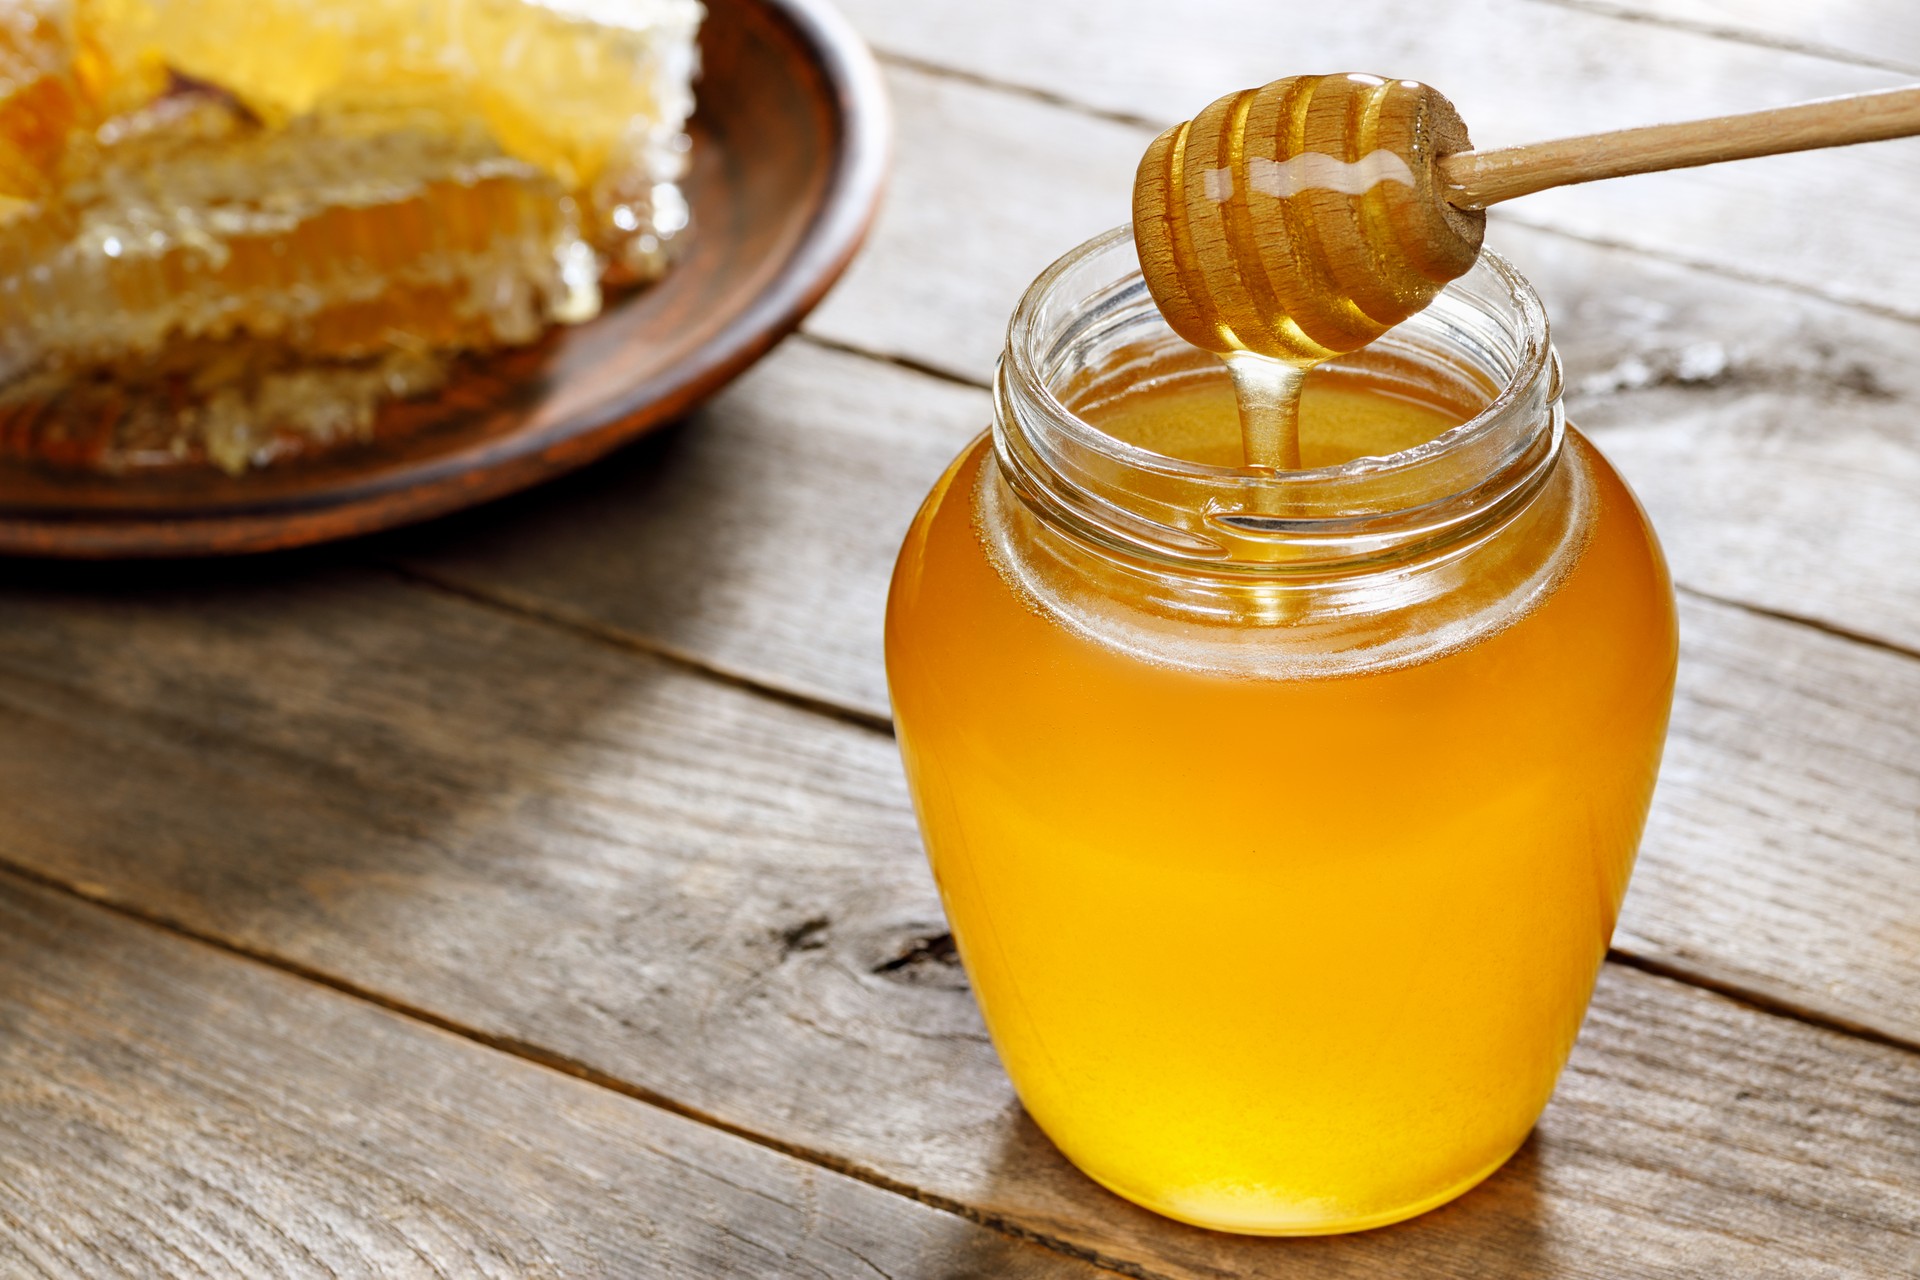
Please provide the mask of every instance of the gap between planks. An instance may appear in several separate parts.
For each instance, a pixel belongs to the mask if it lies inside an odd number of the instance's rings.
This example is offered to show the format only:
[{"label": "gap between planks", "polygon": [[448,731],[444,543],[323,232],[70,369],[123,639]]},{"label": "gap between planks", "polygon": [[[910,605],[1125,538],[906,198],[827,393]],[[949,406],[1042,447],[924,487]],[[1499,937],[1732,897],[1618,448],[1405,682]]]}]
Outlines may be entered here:
[{"label": "gap between planks", "polygon": [[[1538,233],[1682,267],[1745,283],[1781,290],[1882,318],[1920,326],[1920,311],[1905,310],[1756,271],[1566,229],[1532,219],[1507,208],[1494,216]],[[1075,114],[1157,134],[1170,122],[1158,122],[1137,114],[1105,108],[1057,92],[934,62],[912,55],[876,48],[873,53],[883,65],[1038,103]],[[1815,57],[1848,65],[1912,75],[1913,69],[1902,64],[1879,62],[1790,40],[1682,20],[1656,17],[1585,0],[1531,0],[1539,4],[1593,14],[1606,19],[1671,28],[1713,38]],[[830,342],[820,344],[887,361],[960,385],[984,385],[951,371]]]},{"label": "gap between planks", "polygon": [[[162,930],[316,984],[511,1057],[520,1058],[776,1152],[900,1196],[1015,1239],[1031,1242],[1059,1255],[1139,1278],[1163,1274],[1008,1219],[1007,1215],[983,1210],[809,1145],[772,1138],[627,1081],[521,1037],[492,1034],[304,963],[281,958],[263,947],[228,941],[215,932],[189,926],[165,913],[153,913],[114,900],[106,891],[80,880],[73,883],[13,865],[0,852],[0,873],[77,899],[135,923]],[[1681,986],[1703,989],[1759,1012],[1909,1052],[1920,1051],[1920,1044],[1861,1033],[1844,1022],[1806,1014],[1786,1004],[1696,979],[1685,973],[1619,956],[1625,968],[1637,968]],[[584,635],[630,655],[646,656],[651,650],[624,637],[590,629]],[[469,607],[488,609],[503,607],[463,590],[449,594]],[[433,588],[410,574],[391,575],[404,587]],[[751,690],[792,703],[782,692],[762,690],[750,682],[736,682]],[[544,616],[516,613],[512,616],[553,626]]]},{"label": "gap between planks", "polygon": [[[628,653],[660,659],[695,674],[773,701],[891,738],[895,731],[889,719],[742,675],[608,624],[571,615],[509,593],[498,594],[468,583],[449,580],[406,566],[382,563],[376,566],[399,581]],[[1912,1040],[1689,970],[1685,967],[1609,947],[1607,961],[1713,993],[1759,1012],[1920,1055],[1920,1040]],[[1813,620],[1749,604],[1676,584],[1676,592],[1700,600],[1809,630],[1920,662],[1920,651]],[[233,946],[237,952],[380,1003],[401,1013],[410,1008],[320,974]],[[605,1084],[732,1132],[732,1127],[608,1078]],[[505,1042],[423,1012],[417,1016],[499,1049]],[[959,1205],[938,1206],[1015,1235],[1048,1243],[1009,1224],[987,1222]],[[586,1078],[602,1078],[590,1069],[550,1055],[539,1060]],[[804,1155],[817,1164],[889,1187],[885,1179],[833,1164],[830,1159]],[[835,342],[818,344],[883,363],[899,363]],[[0,865],[56,888],[67,887],[1,860]],[[226,945],[180,925],[181,932],[214,946]],[[1113,1260],[1075,1255],[1109,1268],[1119,1265]],[[114,905],[77,889],[69,890],[101,905]],[[790,1154],[805,1155],[768,1140],[753,1138]],[[545,1054],[538,1046],[526,1045],[529,1054]],[[134,910],[116,907],[137,918],[148,919]]]},{"label": "gap between planks", "polygon": [[[767,1149],[1064,1256],[1136,1280],[1174,1280],[1169,1275],[1026,1226],[822,1150],[773,1138],[524,1039],[493,1034],[304,964],[196,928],[181,921],[125,904],[86,886],[70,883],[12,862],[0,852],[0,881],[13,880],[81,902],[139,928],[152,929],[323,988],[464,1040],[479,1047],[566,1076]],[[1776,1016],[1899,1050],[1920,1053],[1920,1045],[1754,996],[1732,987],[1700,981],[1681,970],[1609,950],[1607,962],[1705,991],[1768,1016]]]},{"label": "gap between planks", "polygon": [[[558,1073],[762,1147],[1059,1254],[1137,1280],[1173,1280],[1165,1274],[1035,1230],[824,1151],[770,1137],[521,1038],[495,1035],[316,968],[195,928],[179,920],[135,908],[82,885],[73,884],[17,864],[0,854],[0,880],[13,879],[81,902],[141,928],[150,928],[320,987],[465,1040],[480,1047]],[[1767,1016],[1776,1016],[1899,1050],[1920,1053],[1919,1044],[1758,997],[1728,985],[1702,982],[1680,969],[1610,950],[1606,962],[1707,991]]]},{"label": "gap between planks", "polygon": [[[374,566],[399,579],[629,651],[651,655],[725,683],[790,705],[893,737],[891,719],[751,677],[598,620],[558,610],[508,591],[490,590],[397,561],[383,561]],[[1770,608],[1676,583],[1675,591],[1691,598],[1799,627],[1908,659],[1920,661],[1920,649],[1798,614]],[[908,357],[871,350],[853,343],[798,331],[789,339],[969,389],[991,391],[991,385]],[[1610,245],[1555,231],[1564,238],[1653,257],[1658,256],[1618,245]],[[1706,270],[1693,263],[1679,263],[1690,268]]]},{"label": "gap between planks", "polygon": [[[396,561],[376,561],[365,566],[387,574],[399,581],[617,649],[660,659],[682,669],[780,703],[891,738],[895,736],[892,719],[727,669],[693,654],[587,616],[570,613],[513,592],[486,588]],[[1675,592],[1690,598],[1791,625],[1910,660],[1920,661],[1919,649],[1801,615],[1773,609],[1676,583]],[[850,344],[797,335],[803,342],[978,389],[978,385],[947,374],[929,372],[897,357],[869,352]]]},{"label": "gap between planks", "polygon": [[413,564],[385,560],[369,562],[364,566],[386,574],[406,584],[449,596],[467,603],[583,638],[607,647],[655,658],[697,675],[808,712],[893,739],[895,730],[890,718],[772,684],[720,666],[691,653],[592,618],[552,608],[509,591],[489,590],[422,569]]},{"label": "gap between planks", "polygon": [[1157,134],[1173,121],[1156,122],[1142,115],[1100,107],[1057,92],[968,70],[945,65],[915,56],[875,47],[873,51],[877,60],[885,66],[912,71],[932,77],[943,78],[1044,104],[1053,107]]},{"label": "gap between planks", "polygon": [[803,331],[794,332],[791,338],[815,347],[887,365],[966,389],[992,392],[992,380],[977,378],[905,355],[875,351],[851,342]]},{"label": "gap between planks", "polygon": [[1500,220],[1539,234],[1666,264],[1747,284],[1776,290],[1883,319],[1920,328],[1920,311],[1907,311],[1845,294],[1825,291],[1803,283],[1741,268],[1728,263],[1718,263],[1692,257],[1687,254],[1652,248],[1603,236],[1573,231],[1518,215],[1508,208],[1493,215]]},{"label": "gap between planks", "polygon": [[1605,0],[1532,0],[1538,4],[1580,12],[1613,20],[1681,31],[1725,41],[1787,52],[1834,62],[1902,74],[1916,74],[1916,68],[1910,63],[1894,59],[1879,59],[1837,46],[1776,35],[1760,30],[1641,11]]},{"label": "gap between planks", "polygon": [[1920,649],[1794,613],[1773,609],[1675,583],[1676,592],[1696,600],[1711,603],[1752,615],[1804,628],[1848,642],[1885,652],[1903,658],[1920,661]]},{"label": "gap between planks", "polygon": [[1606,962],[1715,994],[1748,1009],[1902,1051],[1920,1054],[1920,1040],[1911,1040],[1859,1023],[1825,1014],[1796,1003],[1758,994],[1733,983],[1721,981],[1697,974],[1678,964],[1657,960],[1609,947]]},{"label": "gap between planks", "polygon": [[[157,929],[357,999],[508,1056],[596,1085],[628,1098],[1053,1251],[1125,1275],[1155,1280],[1160,1274],[1032,1230],[819,1151],[767,1137],[527,1041],[493,1035],[296,962],[214,936],[17,865],[0,854],[0,873],[82,901],[141,926]],[[894,729],[886,718],[753,679],[607,625],[391,563],[376,566],[401,581],[624,650],[659,659],[702,676],[832,720],[891,737]],[[1607,961],[1705,990],[1761,1012],[1909,1052],[1920,1052],[1920,1044],[1694,975],[1681,968],[1610,949]],[[1619,9],[1600,0],[1534,0],[1538,3],[1877,69],[1908,72],[1910,67],[1785,38]],[[1536,231],[1797,294],[1908,323],[1920,323],[1919,316],[1749,272],[1514,219]],[[881,62],[1132,127],[1156,131],[1157,123],[1132,114],[1102,109],[1061,95],[893,53],[880,52]],[[1920,651],[1818,622],[1681,586],[1687,595],[1920,661]],[[874,352],[846,343],[802,333],[802,341],[956,385],[983,390],[988,384],[907,358]]]},{"label": "gap between planks", "polygon": [[11,879],[82,902],[139,927],[156,930],[320,987],[465,1040],[480,1047],[567,1076],[715,1130],[990,1229],[1135,1280],[1174,1280],[1170,1276],[1043,1233],[875,1171],[827,1152],[772,1138],[523,1039],[492,1034],[296,961],[200,930],[179,920],[131,906],[82,885],[70,883],[15,863],[0,851],[0,881]]}]

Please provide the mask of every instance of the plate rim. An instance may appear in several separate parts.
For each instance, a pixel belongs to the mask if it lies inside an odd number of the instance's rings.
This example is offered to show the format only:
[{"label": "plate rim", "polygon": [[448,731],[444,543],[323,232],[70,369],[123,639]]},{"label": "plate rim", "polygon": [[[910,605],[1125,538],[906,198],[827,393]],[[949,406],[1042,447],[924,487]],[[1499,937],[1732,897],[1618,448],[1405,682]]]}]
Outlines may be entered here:
[{"label": "plate rim", "polygon": [[0,555],[49,559],[154,559],[268,553],[383,532],[503,498],[587,465],[642,434],[684,415],[750,367],[795,329],[840,278],[872,228],[884,190],[892,142],[892,115],[881,69],[865,42],[829,0],[734,0],[786,28],[821,81],[836,140],[812,215],[766,281],[712,338],[651,380],[561,423],[486,438],[378,476],[348,477],[342,487],[279,495],[251,505],[243,499],[202,511],[0,511]]}]

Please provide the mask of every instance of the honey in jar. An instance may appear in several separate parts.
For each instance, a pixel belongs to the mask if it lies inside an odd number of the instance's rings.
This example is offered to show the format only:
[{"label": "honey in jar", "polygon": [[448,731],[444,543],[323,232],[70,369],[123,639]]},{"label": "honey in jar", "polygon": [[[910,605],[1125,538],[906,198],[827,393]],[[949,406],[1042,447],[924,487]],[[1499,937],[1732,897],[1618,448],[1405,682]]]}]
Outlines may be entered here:
[{"label": "honey in jar", "polygon": [[1649,804],[1671,699],[1677,641],[1671,588],[1655,537],[1630,492],[1593,446],[1565,424],[1544,312],[1527,282],[1491,253],[1414,319],[1306,377],[1297,471],[1245,466],[1232,387],[1221,362],[1175,338],[1144,291],[1130,237],[1120,230],[1072,252],[1038,279],[1012,319],[992,426],[940,478],[905,538],[892,585],[885,638],[891,694],[911,791],[957,946],[996,1047],[1028,1112],[1078,1168],[1127,1199],[1191,1224],[1255,1234],[1316,1234],[1381,1226],[1441,1204],[1488,1176],[1525,1140],[1566,1061],[1610,939]]}]

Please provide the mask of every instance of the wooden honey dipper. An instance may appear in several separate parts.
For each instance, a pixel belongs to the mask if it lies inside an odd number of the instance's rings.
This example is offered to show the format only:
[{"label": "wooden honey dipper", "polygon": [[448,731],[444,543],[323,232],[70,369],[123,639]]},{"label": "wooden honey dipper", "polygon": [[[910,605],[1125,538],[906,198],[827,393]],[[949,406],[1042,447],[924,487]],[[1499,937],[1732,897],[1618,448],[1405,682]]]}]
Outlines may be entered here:
[{"label": "wooden honey dipper", "polygon": [[1637,173],[1920,134],[1920,86],[1828,99],[1775,110],[1599,134],[1485,152],[1472,152],[1466,126],[1448,99],[1427,85],[1360,74],[1291,77],[1225,97],[1153,140],[1141,163],[1134,188],[1133,227],[1146,285],[1171,326],[1186,341],[1227,358],[1241,396],[1250,461],[1281,468],[1300,465],[1287,439],[1302,370],[1359,348],[1428,305],[1447,283],[1470,270],[1480,252],[1487,206],[1547,188]]}]

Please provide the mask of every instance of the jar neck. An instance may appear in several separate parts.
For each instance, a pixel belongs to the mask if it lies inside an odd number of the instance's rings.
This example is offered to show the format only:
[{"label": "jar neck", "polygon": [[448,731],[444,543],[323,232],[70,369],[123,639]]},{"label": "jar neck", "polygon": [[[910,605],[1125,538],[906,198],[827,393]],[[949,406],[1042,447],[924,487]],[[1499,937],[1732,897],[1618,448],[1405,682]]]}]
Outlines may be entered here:
[{"label": "jar neck", "polygon": [[1558,368],[1543,306],[1524,278],[1491,252],[1431,305],[1368,348],[1333,365],[1415,398],[1457,406],[1462,424],[1411,450],[1316,469],[1284,472],[1205,465],[1155,454],[1100,431],[1067,407],[1065,387],[1091,377],[1124,378],[1152,352],[1177,344],[1141,281],[1130,233],[1122,227],[1069,252],[1036,280],[1014,314],[995,382],[994,453],[1008,489],[1041,526],[1086,554],[1147,576],[1205,584],[1328,584],[1382,575],[1398,580],[1419,563],[1447,561],[1514,520],[1542,491],[1559,460],[1565,431]]}]

